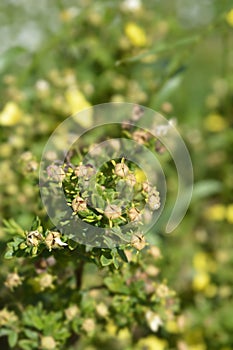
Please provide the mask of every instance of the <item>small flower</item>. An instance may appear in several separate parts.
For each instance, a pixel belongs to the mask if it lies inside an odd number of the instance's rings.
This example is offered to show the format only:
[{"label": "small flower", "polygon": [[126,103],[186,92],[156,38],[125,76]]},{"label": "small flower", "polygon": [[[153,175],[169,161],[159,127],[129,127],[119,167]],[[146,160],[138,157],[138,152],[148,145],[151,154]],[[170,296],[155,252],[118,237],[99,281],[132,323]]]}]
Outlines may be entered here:
[{"label": "small flower", "polygon": [[50,252],[52,250],[50,249],[55,249],[60,247],[67,246],[68,244],[61,241],[61,236],[60,232],[50,231],[49,231],[45,239],[45,243],[46,245],[49,249]]},{"label": "small flower", "polygon": [[148,204],[151,210],[155,210],[159,209],[160,205],[160,199],[159,192],[154,189],[149,193],[148,202]]},{"label": "small flower", "polygon": [[47,350],[52,350],[57,348],[57,346],[56,342],[52,336],[43,336],[41,339],[41,348]]},{"label": "small flower", "polygon": [[72,321],[79,313],[79,307],[78,309],[77,305],[73,305],[69,306],[66,310],[65,308],[65,314],[66,318],[68,321]]},{"label": "small flower", "polygon": [[135,23],[131,22],[129,22],[125,27],[125,33],[132,45],[136,46],[137,47],[142,47],[146,45],[147,43],[147,39],[144,30]]},{"label": "small flower", "polygon": [[[72,88],[67,91],[65,95],[66,101],[67,101],[70,112],[70,113],[74,115],[73,119],[78,122],[81,126],[85,128],[90,127],[93,123],[93,114],[91,108],[90,110],[91,105],[86,99],[82,92],[76,88]],[[85,109],[86,111],[82,113],[78,113]]]},{"label": "small flower", "polygon": [[150,310],[146,312],[146,319],[148,324],[150,328],[153,332],[157,332],[160,326],[164,324],[163,323],[159,315]]},{"label": "small flower", "polygon": [[17,287],[22,284],[22,282],[23,278],[19,276],[15,271],[14,273],[12,273],[8,274],[6,281],[4,283],[5,286],[11,290],[12,290],[16,287]]},{"label": "small flower", "polygon": [[141,214],[139,210],[137,208],[133,207],[134,208],[130,208],[128,212],[128,215],[131,221],[136,221],[140,220],[141,216]]},{"label": "small flower", "polygon": [[85,200],[81,197],[80,196],[76,196],[72,202],[72,207],[74,211],[74,212],[85,211],[87,208],[87,204],[86,200]]},{"label": "small flower", "polygon": [[229,223],[233,223],[233,204],[231,204],[227,206],[226,213],[226,217]]},{"label": "small flower", "polygon": [[39,291],[40,292],[44,291],[46,289],[51,288],[49,289],[54,289],[53,281],[57,278],[52,275],[48,273],[43,273],[41,274],[35,278],[34,279],[32,283],[34,285],[35,289]]},{"label": "small flower", "polygon": [[0,114],[0,125],[5,126],[11,126],[15,125],[21,121],[23,114],[19,107],[18,106],[15,102],[8,102]]},{"label": "small flower", "polygon": [[131,239],[131,245],[138,250],[142,250],[146,245],[146,243],[145,239],[143,235],[139,233],[140,234],[134,234]]},{"label": "small flower", "polygon": [[161,253],[160,249],[156,246],[151,246],[148,252],[149,252],[151,256],[155,259],[157,259],[161,258]]},{"label": "small flower", "polygon": [[202,291],[209,285],[210,281],[210,277],[208,273],[206,272],[200,272],[198,271],[195,275],[193,279],[193,281],[192,285],[194,290],[197,291]]},{"label": "small flower", "polygon": [[229,25],[233,27],[233,7],[226,15],[226,20]]},{"label": "small flower", "polygon": [[228,125],[227,121],[220,115],[215,113],[211,114],[210,114],[205,118],[204,123],[204,125],[205,129],[211,132],[220,132],[226,129]]},{"label": "small flower", "polygon": [[144,111],[142,107],[138,105],[134,105],[131,118],[132,121],[138,121],[143,116],[144,112]]},{"label": "small flower", "polygon": [[62,182],[65,178],[65,173],[62,167],[54,164],[49,166],[48,166],[46,170],[49,177],[50,178],[54,181],[58,182]]},{"label": "small flower", "polygon": [[154,336],[149,336],[145,338],[141,338],[137,344],[137,349],[140,350],[159,350],[163,350],[167,349],[167,341]]},{"label": "small flower", "polygon": [[157,288],[156,289],[156,295],[160,298],[166,298],[169,294],[169,287],[168,289],[167,285],[163,284],[159,284]]},{"label": "small flower", "polygon": [[109,219],[111,220],[116,219],[120,217],[122,213],[121,208],[118,206],[113,204],[109,204],[109,206],[108,204],[104,211],[104,215]]},{"label": "small flower", "polygon": [[97,303],[96,310],[97,314],[101,317],[103,318],[107,317],[109,312],[108,313],[108,309],[106,305],[102,302],[98,304]]},{"label": "small flower", "polygon": [[26,239],[27,245],[35,246],[36,247],[42,242],[43,238],[42,234],[37,230],[33,231],[32,231],[27,234],[27,238]]},{"label": "small flower", "polygon": [[4,309],[0,310],[0,327],[16,322],[18,319],[17,315],[12,311],[8,311],[5,307]]},{"label": "small flower", "polygon": [[129,169],[127,165],[123,163],[117,163],[115,166],[114,172],[117,176],[122,177],[124,177],[128,175],[129,171]]},{"label": "small flower", "polygon": [[82,326],[83,330],[87,332],[88,333],[92,333],[95,329],[96,326],[95,323],[94,319],[90,318],[86,318],[88,319],[85,319]]},{"label": "small flower", "polygon": [[76,167],[74,171],[76,176],[82,178],[82,177],[86,178],[90,178],[93,174],[94,176],[95,171],[92,165],[88,164],[89,165],[80,165]]},{"label": "small flower", "polygon": [[225,207],[223,204],[214,204],[206,209],[204,213],[205,217],[209,220],[216,221],[221,221],[225,219],[226,208]]},{"label": "small flower", "polygon": [[148,192],[152,190],[152,188],[148,181],[146,181],[142,183],[142,187],[144,192]]},{"label": "small flower", "polygon": [[45,98],[49,96],[50,90],[50,86],[48,82],[48,81],[41,79],[37,81],[35,86],[38,94],[39,96],[40,97]]},{"label": "small flower", "polygon": [[147,131],[143,130],[135,130],[137,131],[133,132],[132,136],[133,140],[137,142],[138,143],[143,145],[144,144],[149,140],[150,136],[150,135]]},{"label": "small flower", "polygon": [[137,182],[136,179],[136,178],[134,174],[128,174],[125,179],[125,180],[128,186],[129,185],[131,187],[135,186]]}]

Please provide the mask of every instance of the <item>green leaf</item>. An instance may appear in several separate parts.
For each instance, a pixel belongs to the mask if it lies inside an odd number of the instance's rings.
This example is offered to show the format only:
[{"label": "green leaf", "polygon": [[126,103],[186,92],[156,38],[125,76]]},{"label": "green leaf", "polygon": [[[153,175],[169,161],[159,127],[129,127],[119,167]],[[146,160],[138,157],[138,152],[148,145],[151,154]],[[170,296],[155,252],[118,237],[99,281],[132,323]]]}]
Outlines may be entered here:
[{"label": "green leaf", "polygon": [[40,228],[41,223],[39,217],[36,217],[33,222],[31,228],[32,231],[36,230],[36,228],[37,230],[39,226]]},{"label": "green leaf", "polygon": [[119,255],[124,262],[128,263],[128,259],[124,251],[125,250],[123,250],[119,248],[117,248],[117,251]]},{"label": "green leaf", "polygon": [[24,332],[26,336],[30,339],[34,340],[38,340],[39,335],[38,334],[37,332],[33,331],[32,330],[28,328],[24,328]]},{"label": "green leaf", "polygon": [[19,341],[18,344],[19,345],[21,349],[26,350],[30,350],[38,348],[38,343],[32,340],[24,339],[23,339]]},{"label": "green leaf", "polygon": [[107,266],[112,264],[113,263],[113,259],[111,258],[107,258],[106,256],[102,255],[101,256],[100,261],[102,266]]},{"label": "green leaf", "polygon": [[8,342],[10,347],[12,348],[16,345],[18,338],[18,334],[14,331],[12,331],[8,333]]},{"label": "green leaf", "polygon": [[127,287],[122,279],[122,277],[118,275],[114,275],[113,277],[107,277],[104,279],[104,283],[108,288],[110,291],[114,293],[129,294],[129,288]]},{"label": "green leaf", "polygon": [[202,198],[205,198],[217,193],[220,193],[222,189],[222,184],[220,181],[212,180],[202,180],[204,181],[200,181],[194,185],[192,200],[198,200]]},{"label": "green leaf", "polygon": [[5,254],[4,257],[6,259],[12,259],[14,255],[14,251],[13,250],[8,248],[8,249]]},{"label": "green leaf", "polygon": [[11,330],[6,328],[2,328],[1,330],[0,328],[0,337],[3,336],[4,336],[8,335],[11,331]]}]

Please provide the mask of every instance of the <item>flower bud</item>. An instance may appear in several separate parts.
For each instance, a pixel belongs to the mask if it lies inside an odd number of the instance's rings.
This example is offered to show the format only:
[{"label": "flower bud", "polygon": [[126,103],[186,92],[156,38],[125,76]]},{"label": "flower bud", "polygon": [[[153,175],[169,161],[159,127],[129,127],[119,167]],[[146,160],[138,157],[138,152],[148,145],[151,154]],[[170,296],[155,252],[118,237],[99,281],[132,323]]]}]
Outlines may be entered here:
[{"label": "flower bud", "polygon": [[68,244],[61,241],[61,236],[60,232],[49,231],[45,239],[45,243],[46,245],[49,249],[51,252],[51,249],[55,249],[64,246],[68,246],[66,245]]},{"label": "flower bud", "polygon": [[12,290],[16,287],[17,287],[22,284],[22,282],[23,278],[22,278],[15,272],[13,273],[8,274],[6,281],[4,283],[5,286],[11,290]]},{"label": "flower bud", "polygon": [[131,221],[138,221],[140,219],[141,215],[140,211],[136,208],[134,207],[130,209],[129,208],[128,215]]},{"label": "flower bud", "polygon": [[80,196],[76,196],[72,202],[72,207],[74,211],[74,212],[85,211],[87,208],[87,204],[86,200],[85,200],[81,197]]},{"label": "flower bud", "polygon": [[125,178],[127,185],[128,185],[132,187],[137,183],[136,178],[134,174],[129,174],[126,176],[126,180]]},{"label": "flower bud", "polygon": [[115,166],[115,167],[114,171],[116,175],[120,177],[124,177],[128,175],[129,169],[127,165],[123,163],[117,163]]},{"label": "flower bud", "polygon": [[122,214],[121,209],[119,206],[113,204],[109,204],[105,209],[104,213],[107,218],[111,220],[119,218],[121,215]]},{"label": "flower bud", "polygon": [[42,349],[51,350],[56,349],[56,342],[53,337],[49,336],[43,336],[41,339],[41,347]]},{"label": "flower bud", "polygon": [[29,245],[37,247],[42,240],[43,238],[42,234],[37,230],[33,231],[32,231],[27,234],[27,240],[26,238],[27,245]]},{"label": "flower bud", "polygon": [[134,234],[131,239],[131,245],[138,250],[142,250],[146,245],[146,242],[144,236],[141,234]]},{"label": "flower bud", "polygon": [[155,210],[159,209],[160,205],[160,199],[159,192],[154,189],[149,193],[148,204],[150,208],[150,209]]}]

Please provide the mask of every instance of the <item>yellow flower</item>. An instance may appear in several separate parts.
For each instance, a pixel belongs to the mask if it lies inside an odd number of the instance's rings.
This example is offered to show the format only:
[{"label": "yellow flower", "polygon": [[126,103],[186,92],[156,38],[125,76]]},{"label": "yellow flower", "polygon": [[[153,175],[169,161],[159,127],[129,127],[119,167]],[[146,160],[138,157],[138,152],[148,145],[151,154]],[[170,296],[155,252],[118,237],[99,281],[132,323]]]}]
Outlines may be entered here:
[{"label": "yellow flower", "polygon": [[144,172],[143,170],[142,172],[142,170],[138,168],[138,169],[135,170],[135,176],[138,183],[142,183],[142,182],[146,181],[147,178]]},{"label": "yellow flower", "polygon": [[[90,109],[91,105],[86,99],[82,92],[80,91],[76,88],[72,88],[67,91],[65,95],[66,101],[67,101],[70,112],[70,113],[74,115],[74,118],[82,127],[87,128],[91,126],[93,122],[93,120],[92,109]],[[82,113],[78,113],[85,109],[88,109],[84,112]]]},{"label": "yellow flower", "polygon": [[194,290],[197,291],[202,291],[209,285],[210,281],[210,277],[208,273],[204,272],[197,272],[193,279],[193,281],[192,285]]},{"label": "yellow flower", "polygon": [[233,223],[233,204],[232,204],[228,205],[228,206],[226,210],[226,217],[229,223]]},{"label": "yellow flower", "polygon": [[226,20],[229,25],[233,27],[233,7],[226,15]]},{"label": "yellow flower", "polygon": [[12,126],[18,123],[22,118],[22,112],[18,106],[15,102],[8,102],[0,114],[0,125],[7,126]]},{"label": "yellow flower", "polygon": [[227,123],[221,115],[212,113],[214,114],[209,114],[206,118],[204,122],[204,125],[205,129],[211,132],[218,132],[222,131],[228,127]]},{"label": "yellow flower", "polygon": [[77,15],[78,14],[78,10],[74,7],[69,7],[71,8],[67,8],[60,12],[60,20],[63,22],[69,22],[73,20]]},{"label": "yellow flower", "polygon": [[142,47],[146,45],[147,44],[147,40],[146,35],[143,29],[141,28],[136,24],[132,22],[130,22],[126,24],[125,29],[125,33],[132,45],[136,46],[137,47]]},{"label": "yellow flower", "polygon": [[225,219],[226,209],[224,205],[220,204],[216,204],[210,207],[205,210],[205,217],[210,220],[215,221],[221,221]]},{"label": "yellow flower", "polygon": [[167,347],[167,343],[166,341],[155,336],[148,336],[148,337],[140,339],[138,343],[137,342],[136,350],[145,350],[143,349],[150,350],[165,350]]},{"label": "yellow flower", "polygon": [[49,336],[43,336],[41,339],[41,346],[43,349],[50,350],[56,349],[56,342],[53,337]]},{"label": "yellow flower", "polygon": [[193,260],[193,265],[195,269],[200,271],[204,271],[208,270],[208,257],[206,253],[202,252],[199,252],[195,254]]},{"label": "yellow flower", "polygon": [[168,320],[165,326],[166,330],[170,333],[171,333],[175,334],[180,332],[180,330],[176,321],[172,320],[169,321]]},{"label": "yellow flower", "polygon": [[212,298],[212,297],[216,296],[218,289],[216,285],[214,284],[209,284],[205,290],[205,294],[208,298]]}]

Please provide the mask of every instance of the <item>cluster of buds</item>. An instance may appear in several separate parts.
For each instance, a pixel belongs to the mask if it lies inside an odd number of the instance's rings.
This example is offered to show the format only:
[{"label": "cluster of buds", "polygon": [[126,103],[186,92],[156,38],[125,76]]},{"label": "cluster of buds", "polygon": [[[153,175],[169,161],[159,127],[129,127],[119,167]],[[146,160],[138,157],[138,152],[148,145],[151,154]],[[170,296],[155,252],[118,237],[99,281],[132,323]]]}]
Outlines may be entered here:
[{"label": "cluster of buds", "polygon": [[[147,215],[147,221],[150,220],[153,211],[157,210],[160,206],[160,199],[159,192],[147,181],[145,181],[145,175],[138,177],[139,171],[142,172],[135,164],[132,164],[123,157],[120,161],[111,160],[102,167],[96,174],[95,187],[87,186],[82,182],[89,179],[95,172],[95,166],[91,165],[85,165],[80,162],[77,166],[71,166],[71,171],[67,176],[63,184],[63,187],[67,197],[68,205],[73,209],[73,215],[77,215],[80,219],[98,227],[106,227],[106,218],[110,228],[117,226],[122,226],[128,223],[137,224],[141,224]],[[135,241],[133,244],[141,249],[144,240],[142,238],[139,245]]]}]

